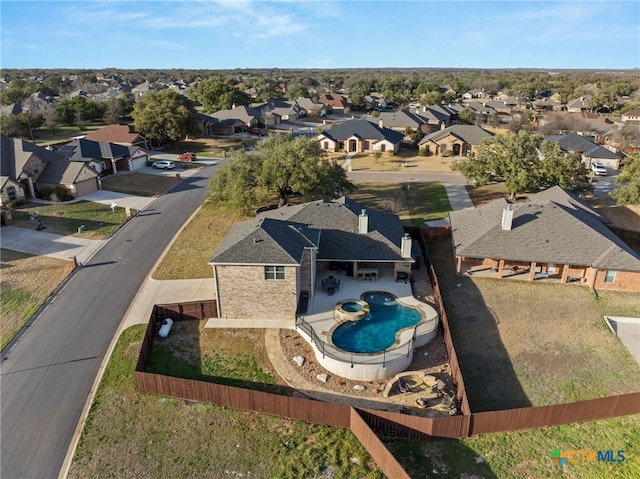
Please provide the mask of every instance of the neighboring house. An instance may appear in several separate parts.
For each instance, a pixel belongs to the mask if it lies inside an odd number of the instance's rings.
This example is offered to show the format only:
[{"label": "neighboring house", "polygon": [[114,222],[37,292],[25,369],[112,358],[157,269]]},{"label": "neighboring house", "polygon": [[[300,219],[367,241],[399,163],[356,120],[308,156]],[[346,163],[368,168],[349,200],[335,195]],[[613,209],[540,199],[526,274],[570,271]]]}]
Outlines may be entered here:
[{"label": "neighboring house", "polygon": [[304,110],[306,115],[312,117],[326,117],[329,111],[329,107],[321,103],[313,101],[312,99],[303,97],[301,97],[295,100],[296,104],[303,110]]},{"label": "neighboring house", "polygon": [[463,94],[462,97],[464,100],[475,99],[487,98],[489,96],[484,90],[478,89],[473,89]]},{"label": "neighboring house", "polygon": [[407,110],[397,110],[395,111],[385,111],[380,113],[378,117],[379,125],[404,133],[407,128],[425,133],[429,131],[426,119],[415,113],[413,113]]},{"label": "neighboring house", "polygon": [[592,163],[603,163],[606,167],[618,170],[620,167],[621,157],[615,153],[604,147],[595,143],[588,139],[576,133],[572,133],[565,135],[548,136],[546,140],[559,144],[560,148],[565,152],[572,153],[579,155],[582,162],[590,169]]},{"label": "neighboring house", "polygon": [[230,120],[239,120],[248,128],[257,127],[263,125],[262,116],[262,112],[258,109],[245,106],[237,106],[229,110],[220,110],[207,116],[219,121]]},{"label": "neighboring house", "polygon": [[332,271],[343,271],[348,276],[352,276],[362,268],[376,269],[380,276],[395,277],[400,272],[408,274],[414,261],[411,255],[412,239],[405,232],[397,215],[368,209],[354,201],[344,197],[333,201],[321,200],[264,212],[255,219],[235,224],[209,261],[213,269],[219,318],[229,319],[295,319],[299,299],[303,293],[312,298],[319,278]]},{"label": "neighboring house", "polygon": [[450,151],[453,156],[468,155],[475,152],[478,146],[484,138],[494,136],[493,133],[474,125],[454,125],[447,128],[437,131],[426,136],[419,142],[419,148],[426,150],[427,154],[442,155]]},{"label": "neighboring house", "polygon": [[334,127],[324,131],[316,137],[324,151],[331,152],[336,152],[342,150],[348,153],[361,153],[386,152],[395,153],[399,151],[401,142],[404,138],[404,134],[374,123],[364,120],[353,119],[345,121]]},{"label": "neighboring house", "polygon": [[571,101],[567,105],[567,112],[578,112],[588,110],[590,109],[589,104],[592,97],[591,95],[585,95]]},{"label": "neighboring house", "polygon": [[[300,108],[297,103],[290,103],[277,99],[273,99],[256,108],[263,113],[262,116],[264,118],[270,115],[275,115],[279,117],[275,123],[280,123],[280,121],[292,121],[305,116],[305,112],[304,109]],[[265,116],[264,112],[269,114]]]},{"label": "neighboring house", "polygon": [[133,171],[141,168],[146,165],[148,158],[148,152],[140,147],[134,146],[125,146],[108,142],[99,142],[86,139],[85,138],[76,140],[63,146],[57,151],[70,161],[87,163],[99,173],[104,174],[115,174],[125,171]]},{"label": "neighboring house", "polygon": [[245,123],[242,120],[231,118],[219,120],[211,116],[200,113],[199,114],[202,121],[202,129],[204,136],[224,135],[225,136],[232,135],[246,131]]},{"label": "neighboring house", "polygon": [[622,114],[621,117],[621,122],[623,123],[634,122],[639,122],[640,124],[640,111],[639,109],[635,109]]},{"label": "neighboring house", "polygon": [[91,168],[84,169],[67,161],[58,153],[38,146],[25,140],[1,137],[0,154],[1,163],[0,174],[0,200],[1,204],[18,202],[35,198],[38,191],[47,188],[64,187],[72,196],[80,196],[100,189],[100,182],[97,172]]},{"label": "neighboring house", "polygon": [[146,138],[135,131],[132,125],[124,124],[112,124],[89,133],[84,136],[84,139],[101,142],[108,142],[126,146],[136,146],[147,149],[148,147]]},{"label": "neighboring house", "polygon": [[529,203],[512,204],[503,199],[492,202],[482,207],[449,212],[452,239],[458,274],[475,274],[500,278],[511,278],[531,281],[544,280],[562,283],[575,282],[600,290],[604,289],[640,291],[640,255],[609,230],[601,216],[585,202],[556,186],[530,197]]},{"label": "neighboring house", "polygon": [[537,111],[558,111],[562,110],[563,106],[562,104],[553,100],[549,98],[545,98],[536,100],[531,103],[533,109]]},{"label": "neighboring house", "polygon": [[346,114],[350,113],[350,105],[345,97],[339,94],[324,94],[319,97],[318,102],[323,104],[331,108],[332,113],[342,114]]}]

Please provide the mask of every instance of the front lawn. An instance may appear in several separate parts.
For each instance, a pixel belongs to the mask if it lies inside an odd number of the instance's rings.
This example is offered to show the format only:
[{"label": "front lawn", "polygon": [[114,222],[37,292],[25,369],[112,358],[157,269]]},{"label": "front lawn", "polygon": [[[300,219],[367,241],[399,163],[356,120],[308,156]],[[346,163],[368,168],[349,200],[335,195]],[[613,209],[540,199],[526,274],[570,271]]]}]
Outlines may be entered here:
[{"label": "front lawn", "polygon": [[[104,239],[117,230],[127,219],[124,208],[116,208],[113,212],[109,205],[85,201],[81,201],[76,203],[47,205],[31,203],[26,203],[16,207],[12,212],[13,226],[36,230],[40,223],[45,227],[45,232],[63,235],[69,235],[81,238],[92,239]],[[31,216],[36,211],[38,215],[36,219],[31,219]],[[78,231],[83,224],[85,229]]]},{"label": "front lawn", "polygon": [[2,279],[0,283],[0,293],[2,322],[0,320],[0,349],[4,348],[16,335],[39,308],[72,271],[74,267],[73,262],[40,256],[34,256],[29,254],[4,249],[0,251],[1,257],[0,268]]},{"label": "front lawn", "polygon": [[108,176],[102,179],[102,187],[105,190],[145,197],[157,196],[180,181],[174,176],[157,175],[135,172],[135,173],[115,175]]}]

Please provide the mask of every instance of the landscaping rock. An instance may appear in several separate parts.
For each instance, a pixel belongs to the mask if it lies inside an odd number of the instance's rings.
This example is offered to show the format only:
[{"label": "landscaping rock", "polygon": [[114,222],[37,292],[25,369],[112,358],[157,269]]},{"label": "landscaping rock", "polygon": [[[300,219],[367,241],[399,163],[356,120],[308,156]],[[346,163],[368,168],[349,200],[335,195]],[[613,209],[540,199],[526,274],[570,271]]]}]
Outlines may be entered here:
[{"label": "landscaping rock", "polygon": [[446,387],[446,385],[443,380],[438,379],[435,384],[437,388],[437,389],[442,390]]},{"label": "landscaping rock", "polygon": [[361,391],[365,390],[365,386],[363,385],[358,384],[354,385],[353,389],[357,391]]},{"label": "landscaping rock", "polygon": [[299,367],[300,367],[304,364],[305,360],[304,357],[300,356],[296,356],[291,360]]},{"label": "landscaping rock", "polygon": [[324,383],[326,383],[328,378],[327,374],[319,374],[316,376],[318,380]]}]

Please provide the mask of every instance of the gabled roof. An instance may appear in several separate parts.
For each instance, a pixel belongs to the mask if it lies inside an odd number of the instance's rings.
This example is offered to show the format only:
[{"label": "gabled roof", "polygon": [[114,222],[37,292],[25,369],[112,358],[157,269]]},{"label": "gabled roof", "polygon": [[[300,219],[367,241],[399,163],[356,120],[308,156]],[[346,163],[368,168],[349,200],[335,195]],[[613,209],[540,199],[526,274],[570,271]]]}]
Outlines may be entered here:
[{"label": "gabled roof", "polygon": [[[250,264],[299,265],[305,248],[318,248],[317,258],[321,260],[352,261],[401,261],[401,241],[404,231],[398,217],[392,214],[367,209],[355,201],[343,197],[333,201],[321,200],[264,212],[256,219],[236,224],[209,261],[213,264]],[[359,234],[359,215],[364,209],[368,217],[368,234]]]},{"label": "gabled roof", "polygon": [[478,145],[485,138],[493,136],[495,135],[491,132],[483,129],[475,125],[454,125],[425,136],[418,144],[424,144],[432,141],[436,142],[442,138],[451,135],[468,144],[473,145]]},{"label": "gabled roof", "polygon": [[403,128],[410,127],[416,129],[427,121],[419,115],[405,110],[396,110],[398,111],[386,112],[381,112],[378,119],[383,122],[383,126],[392,128],[394,127],[398,128],[402,127]]},{"label": "gabled roof", "polygon": [[67,185],[71,185],[75,183],[83,169],[89,169],[93,174],[94,177],[99,175],[89,166],[80,162],[69,161],[65,159],[60,159],[48,162],[38,179],[38,183],[43,183]]},{"label": "gabled roof", "polygon": [[7,176],[18,180],[18,178],[30,159],[35,155],[46,162],[62,158],[59,154],[41,147],[33,143],[19,139],[10,138],[2,136],[0,139],[0,175]]},{"label": "gabled roof", "polygon": [[572,152],[579,152],[590,158],[615,159],[619,159],[620,157],[611,151],[576,133],[571,133],[566,135],[556,135],[547,137],[546,140],[553,142],[558,144],[562,150]]},{"label": "gabled roof", "polygon": [[137,143],[143,142],[146,140],[139,133],[135,132],[131,125],[123,124],[112,124],[114,125],[109,125],[85,135],[85,139],[100,142],[107,142],[131,145]]},{"label": "gabled roof", "polygon": [[327,137],[337,141],[343,141],[354,136],[362,139],[375,140],[387,140],[394,144],[398,143],[404,138],[404,134],[385,127],[381,128],[377,125],[371,122],[364,120],[352,119],[341,123],[334,127],[324,131],[321,135],[327,136]]},{"label": "gabled roof", "polygon": [[325,94],[320,96],[318,101],[323,104],[328,105],[334,108],[344,108],[348,106],[348,102],[346,100],[342,95],[338,94]]},{"label": "gabled roof", "polygon": [[78,139],[64,146],[60,151],[65,152],[65,156],[68,155],[68,159],[72,161],[85,161],[89,159],[99,160],[106,159],[111,159],[131,156],[132,152],[138,147],[130,147],[108,142],[101,142],[84,139]]},{"label": "gabled roof", "polygon": [[530,202],[510,205],[514,212],[511,230],[502,230],[502,216],[504,208],[509,204],[506,200],[498,200],[480,208],[455,211],[450,213],[451,230],[456,255],[530,262],[567,264],[593,267],[602,270],[606,269],[640,272],[640,256],[614,234],[605,226],[597,212],[576,197],[558,187],[554,187],[530,197]]},{"label": "gabled roof", "polygon": [[220,110],[216,112],[211,114],[210,116],[219,120],[232,119],[238,119],[244,122],[244,123],[248,123],[255,119],[260,119],[262,115],[261,111],[257,109],[244,106],[238,106],[230,110]]}]

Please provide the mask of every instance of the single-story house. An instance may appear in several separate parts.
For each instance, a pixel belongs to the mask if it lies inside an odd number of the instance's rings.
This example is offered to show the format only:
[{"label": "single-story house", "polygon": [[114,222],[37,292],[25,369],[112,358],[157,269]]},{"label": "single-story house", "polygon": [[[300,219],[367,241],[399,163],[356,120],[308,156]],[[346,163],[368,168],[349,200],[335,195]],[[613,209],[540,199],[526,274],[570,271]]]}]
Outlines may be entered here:
[{"label": "single-story house", "polygon": [[89,165],[99,173],[104,173],[117,174],[118,172],[133,171],[141,168],[146,165],[148,158],[148,152],[142,148],[137,146],[125,146],[108,142],[100,142],[89,140],[83,138],[64,145],[57,151],[70,161],[83,162]]},{"label": "single-story house", "polygon": [[282,121],[294,121],[300,117],[304,117],[306,113],[304,109],[299,106],[296,102],[289,103],[279,99],[273,99],[256,108],[257,109],[262,112],[263,119],[266,115],[275,115],[278,120],[274,123],[279,123]]},{"label": "single-story house", "polygon": [[346,153],[386,152],[397,153],[405,134],[365,120],[353,119],[341,123],[334,127],[324,131],[316,137],[324,151],[331,152],[336,152],[343,149]]},{"label": "single-story house", "polygon": [[313,298],[317,279],[332,271],[340,271],[353,278],[363,270],[374,271],[380,276],[395,277],[400,273],[408,275],[415,260],[412,256],[412,239],[406,234],[397,215],[368,209],[354,201],[344,197],[332,201],[320,200],[263,212],[254,219],[235,224],[209,261],[213,269],[219,318],[231,319],[275,319],[294,320],[301,297]]},{"label": "single-story house", "polygon": [[556,135],[547,137],[546,140],[559,144],[560,148],[565,152],[579,154],[583,163],[588,167],[595,163],[602,163],[607,167],[616,170],[620,169],[621,156],[602,146],[592,141],[577,133],[571,133],[566,135]]},{"label": "single-story house", "polygon": [[331,108],[331,113],[344,114],[349,114],[351,110],[350,109],[350,105],[347,100],[343,95],[337,94],[324,94],[319,97],[318,102],[323,104]]},{"label": "single-story house", "polygon": [[101,186],[97,172],[89,167],[85,168],[71,163],[58,153],[24,140],[10,138],[1,136],[0,155],[0,204],[13,203],[35,198],[38,190],[62,187],[74,196],[79,196],[98,190]]},{"label": "single-story house", "polygon": [[258,109],[245,106],[236,106],[229,110],[220,110],[207,116],[217,120],[222,121],[230,119],[235,120],[240,120],[245,126],[247,128],[257,127],[262,125],[262,112]]},{"label": "single-story house", "polygon": [[300,109],[304,110],[306,116],[315,117],[325,117],[328,115],[330,108],[322,103],[314,101],[310,98],[300,97],[295,100],[295,102]]},{"label": "single-story house", "polygon": [[202,131],[204,136],[210,136],[221,135],[228,136],[244,132],[246,129],[245,123],[240,119],[228,118],[219,120],[211,116],[199,113],[200,118],[202,121]]},{"label": "single-story house", "polygon": [[531,196],[528,203],[513,204],[503,199],[495,201],[481,207],[450,212],[451,237],[458,274],[466,274],[536,281],[575,282],[597,289],[640,291],[640,256],[608,228],[603,217],[584,201],[556,186]]},{"label": "single-story house", "polygon": [[135,131],[131,125],[125,124],[111,124],[89,133],[84,136],[85,139],[100,142],[104,142],[113,143],[125,146],[137,146],[148,150],[148,143],[146,138]]},{"label": "single-story house", "polygon": [[453,156],[468,155],[475,152],[478,146],[484,138],[495,136],[492,132],[485,130],[480,127],[473,125],[453,125],[430,134],[424,137],[419,143],[419,148],[426,149],[428,154],[442,155],[451,150]]},{"label": "single-story house", "polygon": [[379,125],[404,133],[407,128],[425,133],[428,132],[427,120],[420,115],[406,110],[398,110],[394,111],[384,111],[379,114],[378,119]]}]

